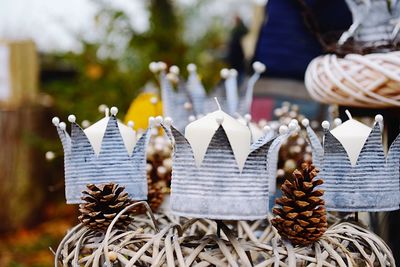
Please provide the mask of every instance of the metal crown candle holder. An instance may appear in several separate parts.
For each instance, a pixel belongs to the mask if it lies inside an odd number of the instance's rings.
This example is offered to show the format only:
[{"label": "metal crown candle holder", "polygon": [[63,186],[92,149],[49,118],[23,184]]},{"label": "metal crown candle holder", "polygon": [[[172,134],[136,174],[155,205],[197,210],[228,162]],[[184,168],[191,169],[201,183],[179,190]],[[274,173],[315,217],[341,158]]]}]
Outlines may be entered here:
[{"label": "metal crown candle holder", "polygon": [[81,192],[85,189],[87,184],[100,184],[110,182],[116,183],[124,186],[131,197],[136,200],[142,200],[147,199],[146,157],[146,149],[150,135],[150,128],[146,130],[137,142],[131,154],[128,152],[121,134],[116,116],[117,108],[111,108],[112,115],[109,118],[102,140],[100,152],[96,155],[94,148],[82,128],[76,123],[76,119],[74,115],[70,115],[68,119],[71,123],[71,137],[66,130],[66,124],[55,117],[52,121],[56,127],[64,149],[65,181],[66,200],[68,204],[74,204],[81,203]]},{"label": "metal crown candle holder", "polygon": [[[352,165],[348,153],[342,144],[329,130],[330,126],[328,122],[323,122],[324,134],[324,142],[322,146],[315,133],[309,125],[308,120],[304,120],[303,124],[306,128],[311,146],[313,151],[313,163],[321,170],[320,176],[325,181],[321,188],[325,189],[324,200],[325,198],[327,210],[348,212],[367,211],[373,212],[378,211],[389,211],[399,209],[399,204],[400,188],[399,181],[400,173],[399,169],[400,165],[400,137],[398,136],[391,146],[386,157],[384,151],[381,138],[382,120],[382,116],[377,115],[375,119],[375,123],[364,144],[360,152],[355,165]],[[340,125],[341,121],[335,121]]]},{"label": "metal crown candle holder", "polygon": [[[163,103],[164,116],[172,118],[177,129],[182,130],[188,124],[190,117],[202,115],[215,106],[214,98],[218,96],[222,109],[227,111],[232,116],[237,114],[242,115],[249,113],[252,102],[254,85],[265,70],[265,66],[259,62],[253,62],[254,74],[241,85],[242,89],[239,90],[237,79],[237,71],[233,69],[230,70],[226,69],[221,69],[221,76],[224,81],[222,85],[217,87],[212,94],[208,96],[201,82],[198,77],[196,65],[190,63],[187,68],[189,73],[188,80],[185,82],[179,75],[179,68],[176,66],[171,66],[167,75],[166,70],[167,65],[163,62],[154,62],[150,64],[150,70],[154,73],[158,73],[158,77],[160,84]],[[174,89],[173,83],[177,84],[177,90]]]},{"label": "metal crown candle holder", "polygon": [[291,125],[288,130],[287,126],[281,127],[280,135],[274,138],[263,137],[251,145],[250,152],[241,171],[238,165],[230,142],[221,121],[209,144],[203,160],[200,166],[196,165],[192,147],[189,142],[177,129],[170,125],[171,121],[166,119],[164,123],[164,128],[174,145],[171,192],[171,209],[174,214],[181,216],[222,220],[252,220],[265,218],[269,209],[269,174],[270,164],[275,162],[270,162],[271,155],[277,152],[272,147],[277,147],[296,129],[296,125]]}]

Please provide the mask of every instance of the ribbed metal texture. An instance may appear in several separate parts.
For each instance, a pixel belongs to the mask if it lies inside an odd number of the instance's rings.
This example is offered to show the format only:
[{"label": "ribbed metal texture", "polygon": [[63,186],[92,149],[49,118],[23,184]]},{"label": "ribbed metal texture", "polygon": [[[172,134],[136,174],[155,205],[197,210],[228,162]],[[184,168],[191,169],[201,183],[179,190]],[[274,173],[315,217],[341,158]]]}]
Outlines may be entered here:
[{"label": "ribbed metal texture", "polygon": [[318,167],[322,165],[321,159],[323,158],[324,150],[320,141],[318,137],[310,126],[309,125],[306,127],[306,131],[308,136],[308,141],[312,149],[312,160],[314,165]]},{"label": "ribbed metal texture", "polygon": [[186,85],[182,82],[178,85],[178,89],[179,90],[175,91],[170,81],[166,77],[165,73],[163,71],[160,75],[161,92],[161,96],[163,101],[163,112],[165,117],[170,117],[175,123],[175,125],[178,129],[183,131],[184,127],[189,123],[188,119],[190,115],[193,115],[193,111],[185,109],[184,104],[191,101],[184,87]]},{"label": "ribbed metal texture", "polygon": [[81,192],[86,189],[86,185],[90,183],[98,184],[112,182],[125,186],[126,190],[133,199],[142,200],[147,198],[146,158],[146,149],[150,135],[148,129],[138,141],[131,156],[128,154],[118,128],[117,119],[111,115],[104,135],[100,153],[96,156],[90,143],[86,135],[77,123],[72,123],[71,128],[71,138],[57,126],[58,133],[63,144],[65,157],[65,181],[66,199],[68,204],[72,204],[81,203]]},{"label": "ribbed metal texture", "polygon": [[265,140],[254,145],[242,171],[240,172],[224,129],[220,126],[212,138],[203,161],[200,167],[196,167],[191,147],[185,137],[172,126],[170,131],[174,138],[174,152],[172,176],[171,208],[174,214],[189,217],[234,220],[251,220],[265,218],[268,212],[268,185],[267,154],[273,140]]},{"label": "ribbed metal texture", "polygon": [[[367,211],[371,212],[380,211],[389,211],[399,209],[400,199],[400,186],[399,182],[400,174],[400,137],[396,138],[390,148],[386,160],[382,144],[380,127],[377,122],[373,128],[361,151],[356,166],[352,166],[347,154],[341,143],[331,134],[329,130],[325,130],[323,158],[318,161],[323,165],[318,166],[321,170],[320,177],[324,180],[324,184],[320,186],[325,190],[324,198],[326,202],[326,206],[327,210],[348,212]],[[313,153],[320,153],[313,148]]]}]

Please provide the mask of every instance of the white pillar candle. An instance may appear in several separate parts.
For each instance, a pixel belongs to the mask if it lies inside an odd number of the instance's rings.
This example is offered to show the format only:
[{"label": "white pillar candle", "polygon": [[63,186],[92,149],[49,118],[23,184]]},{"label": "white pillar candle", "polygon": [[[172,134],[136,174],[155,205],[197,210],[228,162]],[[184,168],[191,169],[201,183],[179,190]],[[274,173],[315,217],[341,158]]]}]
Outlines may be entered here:
[{"label": "white pillar candle", "polygon": [[342,123],[341,124],[338,120],[334,123],[339,126],[331,130],[331,134],[342,144],[349,157],[352,166],[355,166],[360,153],[372,129],[364,124],[352,118],[350,112],[346,109],[346,113],[350,119]]},{"label": "white pillar candle", "polygon": [[[105,117],[87,128],[84,131],[91,144],[96,155],[99,155],[101,148],[102,141],[104,136],[109,119],[109,112],[108,107],[105,111]],[[131,155],[137,140],[136,139],[136,134],[132,127],[129,127],[119,121],[118,122],[118,127],[126,148],[129,154]],[[111,107],[111,115],[116,115],[119,110],[115,107]]]},{"label": "white pillar candle", "polygon": [[241,172],[243,168],[247,157],[250,152],[251,136],[249,128],[224,112],[223,112],[219,106],[219,110],[208,114],[200,119],[194,121],[187,125],[185,129],[185,136],[192,148],[196,164],[200,166],[203,160],[209,144],[215,133],[221,124],[226,133],[234,154],[235,158]]}]

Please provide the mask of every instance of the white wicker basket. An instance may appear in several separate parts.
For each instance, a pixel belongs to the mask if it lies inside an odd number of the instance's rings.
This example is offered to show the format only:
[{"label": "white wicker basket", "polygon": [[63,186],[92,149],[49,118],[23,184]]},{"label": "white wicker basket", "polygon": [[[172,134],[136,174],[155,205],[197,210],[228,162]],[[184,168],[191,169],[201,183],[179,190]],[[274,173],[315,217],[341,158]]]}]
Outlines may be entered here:
[{"label": "white wicker basket", "polygon": [[400,106],[400,52],[391,52],[387,53],[376,53],[365,55],[349,54],[343,58],[339,58],[335,55],[328,55],[320,56],[311,61],[306,71],[305,78],[305,84],[312,98],[320,102],[330,104],[336,104],[348,106],[375,108],[382,108]]}]

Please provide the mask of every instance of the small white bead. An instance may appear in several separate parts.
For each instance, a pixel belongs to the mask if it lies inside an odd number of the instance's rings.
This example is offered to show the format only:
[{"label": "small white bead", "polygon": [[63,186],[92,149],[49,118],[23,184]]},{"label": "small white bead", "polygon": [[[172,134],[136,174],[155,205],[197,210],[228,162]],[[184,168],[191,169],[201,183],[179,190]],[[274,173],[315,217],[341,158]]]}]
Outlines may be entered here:
[{"label": "small white bead", "polygon": [[288,131],[289,130],[287,126],[285,125],[281,125],[279,128],[279,134],[286,134]]},{"label": "small white bead", "polygon": [[229,70],[227,68],[223,68],[222,70],[221,68],[220,74],[221,78],[225,79],[228,78],[229,74]]},{"label": "small white bead", "polygon": [[221,125],[223,123],[224,119],[224,117],[222,116],[217,116],[215,119],[218,124]]},{"label": "small white bead", "polygon": [[159,71],[158,64],[157,62],[152,62],[149,64],[149,68],[152,73],[155,73]]},{"label": "small white bead", "polygon": [[87,120],[83,120],[81,124],[83,128],[86,128],[90,126],[90,122]]},{"label": "small white bead", "polygon": [[166,117],[164,120],[164,125],[167,127],[171,126],[173,121],[172,120],[170,117]]},{"label": "small white bead", "polygon": [[244,118],[246,122],[250,122],[252,118],[253,117],[249,114],[246,114],[245,113]]},{"label": "small white bead", "polygon": [[59,125],[60,129],[64,131],[66,130],[66,126],[65,122],[60,122]]},{"label": "small white bead", "polygon": [[155,118],[153,117],[149,117],[149,121],[148,119],[149,125],[150,127],[154,126],[155,122]]},{"label": "small white bead", "polygon": [[271,127],[267,125],[265,126],[264,126],[262,130],[264,134],[269,133],[267,132],[271,131]]},{"label": "small white bead", "polygon": [[45,154],[45,156],[46,160],[50,161],[54,159],[55,157],[55,153],[51,151],[47,151]]},{"label": "small white bead", "polygon": [[105,110],[106,112],[107,106],[108,105],[102,104],[98,106],[98,110],[99,112],[104,114]]},{"label": "small white bead", "polygon": [[323,129],[329,129],[330,127],[330,123],[329,122],[325,120],[326,121],[323,121],[321,125],[322,125]]},{"label": "small white bead", "polygon": [[178,69],[180,68],[175,65],[172,65],[169,69],[170,72],[176,75],[179,75],[180,70]]},{"label": "small white bead", "polygon": [[134,126],[134,122],[130,120],[129,122],[128,120],[127,126],[131,128],[135,127]]},{"label": "small white bead", "polygon": [[116,107],[111,107],[110,112],[114,117],[118,112],[118,108]]},{"label": "small white bead", "polygon": [[153,105],[156,104],[158,102],[158,98],[156,97],[151,97],[150,101],[152,105],[153,103]]},{"label": "small white bead", "polygon": [[294,124],[296,125],[300,125],[299,124],[297,119],[293,119],[289,122]]},{"label": "small white bead", "polygon": [[158,125],[162,123],[163,121],[163,117],[161,116],[157,116],[155,119],[155,121]]},{"label": "small white bead", "polygon": [[262,63],[258,61],[255,61],[252,65],[253,68],[255,72],[260,73],[261,73],[265,72],[266,68],[266,66]]},{"label": "small white bead", "polygon": [[187,65],[187,69],[189,72],[193,72],[197,70],[197,68],[195,64],[191,63]]},{"label": "small white bead", "polygon": [[52,122],[54,126],[58,126],[60,122],[59,118],[57,117],[53,117]]},{"label": "small white bead", "polygon": [[68,117],[68,121],[72,123],[74,123],[76,120],[76,116],[74,115],[69,115]]},{"label": "small white bead", "polygon": [[375,121],[380,123],[383,122],[383,116],[381,114],[377,114],[375,117]]},{"label": "small white bead", "polygon": [[232,77],[237,77],[238,73],[236,69],[230,69],[229,71],[229,75]]},{"label": "small white bead", "polygon": [[192,122],[196,120],[196,117],[194,115],[190,115],[188,118],[189,122]]},{"label": "small white bead", "polygon": [[304,127],[308,127],[309,125],[309,120],[305,118],[305,119],[302,120],[302,124]]},{"label": "small white bead", "polygon": [[191,110],[192,108],[192,104],[189,102],[185,102],[184,104],[184,108],[187,110]]},{"label": "small white bead", "polygon": [[298,128],[298,124],[294,123],[295,122],[291,121],[288,126],[288,127],[290,131],[294,131]]},{"label": "small white bead", "polygon": [[160,61],[158,63],[158,68],[161,70],[166,70],[167,66],[168,65],[164,62]]},{"label": "small white bead", "polygon": [[342,124],[342,120],[339,118],[335,118],[334,120],[334,124],[336,127]]}]

